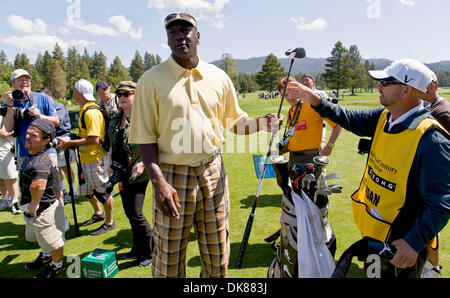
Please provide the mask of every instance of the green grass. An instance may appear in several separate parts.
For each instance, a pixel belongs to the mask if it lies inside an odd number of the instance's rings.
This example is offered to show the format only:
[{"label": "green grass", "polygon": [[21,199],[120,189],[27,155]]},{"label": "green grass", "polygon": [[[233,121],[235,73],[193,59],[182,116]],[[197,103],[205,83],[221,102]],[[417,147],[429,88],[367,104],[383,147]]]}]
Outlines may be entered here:
[{"label": "green grass", "polygon": [[[273,178],[264,180],[249,242],[241,270],[234,269],[236,258],[259,181],[254,172],[252,157],[253,153],[266,154],[269,135],[261,131],[256,137],[237,137],[227,134],[228,140],[235,140],[241,153],[225,152],[224,159],[228,175],[231,204],[230,224],[231,242],[231,253],[229,269],[229,278],[265,278],[268,266],[274,257],[273,249],[262,240],[279,229],[281,191]],[[357,155],[357,146],[359,138],[343,130],[330,157],[331,163],[327,170],[328,173],[338,173],[341,179],[337,181],[343,186],[343,193],[331,195],[330,203],[329,220],[338,238],[336,259],[354,242],[360,239],[360,235],[353,222],[350,200],[351,195],[359,185],[367,156]],[[71,223],[71,229],[66,235],[65,256],[76,255],[82,258],[96,248],[116,250],[120,271],[116,278],[151,278],[151,267],[141,268],[131,261],[125,261],[120,258],[131,248],[131,230],[121,204],[121,199],[119,195],[114,200],[114,216],[117,229],[95,238],[88,233],[98,227],[100,223],[80,229],[81,236],[76,237],[74,232],[72,208],[70,204],[65,207],[65,212]],[[40,250],[37,244],[26,242],[24,236],[24,221],[22,216],[14,216],[8,211],[1,211],[0,216],[0,278],[5,277],[23,278],[31,277],[35,274],[27,272],[23,269],[24,264],[34,259]],[[280,99],[268,100],[260,100],[253,94],[248,94],[246,98],[240,100],[241,107],[252,116],[260,116],[271,112],[276,114]],[[347,96],[339,104],[354,109],[372,108],[379,105],[378,92]],[[197,244],[193,233],[189,244],[186,259],[187,277],[199,277],[201,267]],[[441,233],[441,261],[444,277],[449,277],[448,270],[450,266],[450,231],[446,227]],[[88,201],[82,198],[77,201],[76,210],[79,223],[89,218],[92,214],[92,208]],[[151,223],[152,217],[151,185],[147,192],[144,213]],[[362,277],[361,264],[354,258],[348,277]],[[443,96],[450,98],[450,89],[442,89]],[[283,113],[287,112],[288,107],[286,102],[283,108]],[[255,140],[260,144],[255,148]]]}]

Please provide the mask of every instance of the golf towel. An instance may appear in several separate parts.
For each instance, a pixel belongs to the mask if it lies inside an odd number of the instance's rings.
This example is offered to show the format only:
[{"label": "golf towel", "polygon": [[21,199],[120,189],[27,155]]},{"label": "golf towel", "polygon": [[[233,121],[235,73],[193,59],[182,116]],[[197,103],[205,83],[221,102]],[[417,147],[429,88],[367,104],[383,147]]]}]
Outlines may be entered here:
[{"label": "golf towel", "polygon": [[326,245],[326,232],[323,223],[321,214],[318,208],[302,190],[302,197],[292,191],[292,197],[295,205],[295,209],[297,220],[298,270],[299,278],[329,278],[335,270],[335,264],[332,256]]}]

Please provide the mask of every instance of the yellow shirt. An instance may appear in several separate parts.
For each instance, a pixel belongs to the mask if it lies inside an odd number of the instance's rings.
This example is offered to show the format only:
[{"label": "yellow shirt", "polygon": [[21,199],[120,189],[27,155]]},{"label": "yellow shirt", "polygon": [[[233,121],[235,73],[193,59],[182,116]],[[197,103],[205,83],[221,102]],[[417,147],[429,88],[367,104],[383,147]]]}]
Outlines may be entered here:
[{"label": "yellow shirt", "polygon": [[[86,129],[82,128],[81,120],[81,116],[84,110],[88,107],[97,104],[94,102],[89,102],[83,106],[79,114],[78,125],[80,129],[80,137],[85,138],[89,136],[95,137],[99,137],[103,142],[105,137],[105,126],[104,119],[102,114],[99,110],[95,109],[88,110],[85,114],[84,118],[86,126]],[[107,153],[99,143],[98,145],[80,146],[79,149],[80,155],[80,159],[82,163],[93,163],[98,161],[106,155]]]},{"label": "yellow shirt", "polygon": [[[290,151],[295,152],[307,150],[311,150],[320,148],[322,139],[323,125],[324,120],[328,122],[333,129],[336,125],[336,124],[325,118],[320,117],[320,115],[312,108],[310,104],[303,102],[300,113],[299,118],[295,125],[295,132],[293,137],[289,138],[288,149]],[[295,110],[295,106],[290,108],[288,115],[293,114]]]},{"label": "yellow shirt", "polygon": [[170,56],[167,60],[144,73],[138,82],[132,112],[130,128],[129,143],[134,144],[158,144],[160,163],[183,165],[191,165],[208,160],[225,142],[223,134],[223,128],[230,129],[238,119],[247,115],[239,107],[234,86],[227,74],[216,66],[200,61],[196,69],[188,70],[182,67]]}]

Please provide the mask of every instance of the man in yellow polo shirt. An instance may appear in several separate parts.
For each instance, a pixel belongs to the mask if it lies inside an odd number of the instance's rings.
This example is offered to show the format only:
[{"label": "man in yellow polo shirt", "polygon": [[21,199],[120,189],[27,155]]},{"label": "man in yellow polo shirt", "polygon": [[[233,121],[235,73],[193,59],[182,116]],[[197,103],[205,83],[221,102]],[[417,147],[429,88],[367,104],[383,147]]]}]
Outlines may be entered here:
[{"label": "man in yellow polo shirt", "polygon": [[[85,183],[80,184],[80,196],[87,196],[94,210],[94,215],[88,220],[81,224],[87,226],[100,221],[105,221],[102,225],[91,233],[93,236],[102,234],[114,229],[115,225],[113,219],[113,198],[109,192],[108,194],[103,186],[109,180],[108,169],[110,163],[109,156],[101,144],[105,139],[105,121],[102,112],[95,108],[89,108],[96,105],[93,93],[93,85],[88,81],[83,79],[76,82],[73,94],[74,99],[81,107],[79,115],[78,124],[80,131],[80,139],[76,140],[69,140],[59,139],[61,143],[56,149],[65,150],[70,147],[79,147],[80,157]],[[104,205],[105,213],[101,207],[100,202]],[[82,119],[84,118],[84,125]]]},{"label": "man in yellow polo shirt", "polygon": [[168,41],[172,54],[168,59],[145,73],[138,82],[131,118],[129,143],[139,144],[142,158],[150,176],[154,192],[154,243],[152,272],[154,277],[185,277],[186,250],[190,231],[193,225],[198,241],[202,264],[201,277],[226,277],[230,253],[230,243],[228,217],[230,208],[227,178],[220,152],[224,139],[222,132],[223,128],[244,134],[254,133],[262,128],[270,132],[272,122],[279,126],[281,120],[275,119],[276,115],[267,115],[263,118],[249,118],[239,107],[234,86],[227,74],[215,66],[201,61],[197,53],[197,46],[200,40],[200,34],[197,30],[197,23],[194,17],[185,13],[177,13],[166,16],[165,24]]}]

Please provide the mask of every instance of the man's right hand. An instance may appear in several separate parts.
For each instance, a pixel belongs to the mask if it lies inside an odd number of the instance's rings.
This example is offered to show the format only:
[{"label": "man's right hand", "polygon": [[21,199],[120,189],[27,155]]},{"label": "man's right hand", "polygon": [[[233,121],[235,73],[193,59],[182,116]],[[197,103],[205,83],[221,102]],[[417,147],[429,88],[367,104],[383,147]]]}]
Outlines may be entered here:
[{"label": "man's right hand", "polygon": [[12,91],[7,91],[9,92],[6,92],[5,96],[6,102],[8,105],[12,105],[13,103]]},{"label": "man's right hand", "polygon": [[157,206],[166,216],[178,219],[180,218],[178,210],[181,206],[179,200],[176,189],[174,189],[171,185],[166,182],[159,187],[155,187],[155,198]]}]

